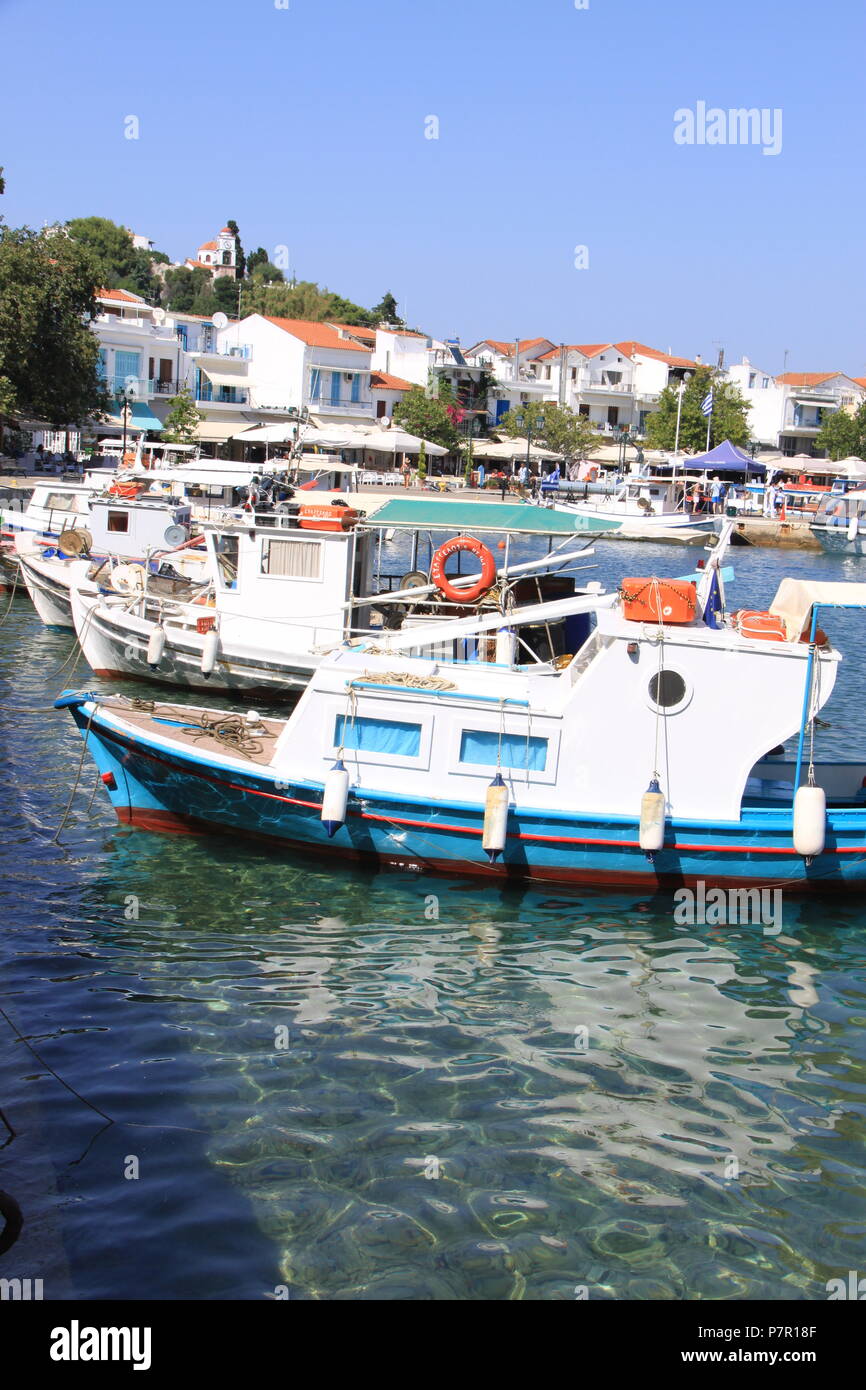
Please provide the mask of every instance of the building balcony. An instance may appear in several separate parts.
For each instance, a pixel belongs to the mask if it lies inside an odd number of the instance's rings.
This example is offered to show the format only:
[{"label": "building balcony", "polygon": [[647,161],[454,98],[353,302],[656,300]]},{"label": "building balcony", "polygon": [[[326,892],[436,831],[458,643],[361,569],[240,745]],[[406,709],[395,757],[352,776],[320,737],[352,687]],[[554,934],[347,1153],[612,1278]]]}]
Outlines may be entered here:
[{"label": "building balcony", "polygon": [[195,392],[195,400],[199,402],[216,405],[247,405],[249,401],[249,391],[242,388],[215,387],[211,382],[202,382]]},{"label": "building balcony", "polygon": [[822,422],[811,421],[807,422],[800,422],[793,420],[785,423],[782,427],[782,432],[792,434],[796,434],[810,437],[815,436],[819,433],[823,426]]},{"label": "building balcony", "polygon": [[176,337],[175,328],[164,323],[158,325],[148,318],[135,318],[103,313],[96,316],[92,323],[97,335],[101,339],[109,335],[132,335],[137,341],[144,337],[150,340],[158,340],[173,344]]},{"label": "building balcony", "polygon": [[578,393],[586,392],[621,395],[634,394],[634,385],[629,382],[605,382],[599,378],[591,378],[577,385]]},{"label": "building balcony", "polygon": [[132,394],[131,398],[142,400],[155,396],[160,397],[173,397],[183,387],[184,383],[175,379],[167,380],[136,378],[115,375],[100,377],[110,394],[116,398],[131,388]]},{"label": "building balcony", "polygon": [[311,412],[319,415],[328,414],[355,415],[359,416],[370,415],[374,414],[374,404],[372,400],[367,398],[355,401],[349,400],[341,400],[335,401],[329,398],[311,399],[307,405]]},{"label": "building balcony", "polygon": [[218,346],[206,339],[195,346],[187,349],[190,356],[197,359],[202,358],[211,358],[217,361],[223,361],[227,359],[251,361],[253,357],[252,345]]}]

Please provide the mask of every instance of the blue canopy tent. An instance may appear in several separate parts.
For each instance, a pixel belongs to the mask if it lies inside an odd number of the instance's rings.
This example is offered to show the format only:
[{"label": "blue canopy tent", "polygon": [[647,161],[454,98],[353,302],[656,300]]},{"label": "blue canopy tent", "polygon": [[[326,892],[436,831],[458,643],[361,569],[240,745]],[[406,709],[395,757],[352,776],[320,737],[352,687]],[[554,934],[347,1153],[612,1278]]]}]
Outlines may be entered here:
[{"label": "blue canopy tent", "polygon": [[736,472],[763,476],[766,472],[765,465],[757,462],[742,449],[726,440],[708,452],[684,460],[684,465],[689,471],[706,469],[710,473]]}]

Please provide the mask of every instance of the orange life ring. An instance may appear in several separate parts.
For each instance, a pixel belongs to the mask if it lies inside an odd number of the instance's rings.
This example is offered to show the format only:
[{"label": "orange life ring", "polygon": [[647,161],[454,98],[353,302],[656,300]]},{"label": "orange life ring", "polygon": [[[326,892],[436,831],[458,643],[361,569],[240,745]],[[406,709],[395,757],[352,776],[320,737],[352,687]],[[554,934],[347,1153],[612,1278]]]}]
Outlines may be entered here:
[{"label": "orange life ring", "polygon": [[[456,603],[465,604],[474,602],[492,586],[496,575],[496,567],[493,554],[475,537],[463,536],[446,541],[434,554],[431,565],[431,581],[445,597]],[[482,568],[480,576],[475,584],[469,587],[455,586],[445,573],[445,563],[450,556],[463,550],[476,556],[481,562]]]}]

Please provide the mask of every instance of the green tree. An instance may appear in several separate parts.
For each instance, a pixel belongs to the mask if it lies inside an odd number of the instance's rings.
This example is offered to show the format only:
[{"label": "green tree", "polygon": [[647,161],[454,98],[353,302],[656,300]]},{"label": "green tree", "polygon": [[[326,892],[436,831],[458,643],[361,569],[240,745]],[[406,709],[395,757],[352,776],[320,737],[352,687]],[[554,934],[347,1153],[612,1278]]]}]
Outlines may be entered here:
[{"label": "green tree", "polygon": [[858,457],[866,460],[866,403],[863,403],[853,415],[844,410],[835,411],[824,418],[816,442],[818,448],[826,452],[830,459],[834,461],[848,457]]},{"label": "green tree", "polygon": [[417,468],[417,479],[422,482],[426,479],[427,475],[426,448],[423,438],[419,449]]},{"label": "green tree", "polygon": [[497,430],[511,437],[526,437],[528,431],[532,442],[537,443],[564,457],[566,463],[585,458],[603,441],[588,418],[554,402],[529,402],[514,407],[504,415],[497,425]]},{"label": "green tree", "polygon": [[169,402],[170,410],[166,418],[162,439],[167,442],[183,444],[193,444],[197,438],[197,426],[204,416],[196,407],[188,387],[184,386],[176,396]]},{"label": "green tree", "polygon": [[368,326],[375,326],[381,322],[405,327],[404,321],[399,317],[397,301],[391,292],[386,292],[379,304],[369,311],[369,317],[374,321]]},{"label": "green tree", "polygon": [[166,271],[165,276],[165,299],[167,309],[182,313],[195,313],[193,306],[197,297],[211,286],[211,275],[206,269],[199,267],[193,269],[179,267]]},{"label": "green tree", "polygon": [[226,222],[228,229],[237,237],[236,261],[237,279],[243,279],[246,273],[246,260],[240,237],[239,228],[237,222],[231,219]]},{"label": "green tree", "polygon": [[69,220],[65,225],[69,237],[89,253],[98,282],[97,287],[120,288],[140,295],[155,303],[160,293],[160,282],[153,272],[152,258],[149,252],[134,247],[131,235],[127,229],[105,218],[88,217]]},{"label": "green tree", "polygon": [[0,226],[0,412],[27,417],[59,426],[81,424],[90,416],[108,408],[108,399],[98,371],[98,342],[88,326],[97,313],[93,264],[86,251],[55,227],[39,233],[26,228],[13,229]]},{"label": "green tree", "polygon": [[395,407],[393,416],[394,422],[412,434],[445,447],[449,452],[456,453],[463,447],[464,442],[453,417],[454,409],[453,398],[446,382],[440,388],[438,396],[420,386],[414,386]]},{"label": "green tree", "polygon": [[[712,385],[713,393],[713,410],[710,433],[710,448],[727,440],[742,447],[748,444],[750,437],[748,418],[749,407],[736,386],[710,367],[699,367],[687,384],[683,396],[679,440],[679,449],[701,454],[706,449],[708,419],[702,414],[701,406]],[[675,446],[678,403],[678,390],[669,384],[661,393],[657,410],[648,417],[646,432],[650,447],[672,451]]]}]

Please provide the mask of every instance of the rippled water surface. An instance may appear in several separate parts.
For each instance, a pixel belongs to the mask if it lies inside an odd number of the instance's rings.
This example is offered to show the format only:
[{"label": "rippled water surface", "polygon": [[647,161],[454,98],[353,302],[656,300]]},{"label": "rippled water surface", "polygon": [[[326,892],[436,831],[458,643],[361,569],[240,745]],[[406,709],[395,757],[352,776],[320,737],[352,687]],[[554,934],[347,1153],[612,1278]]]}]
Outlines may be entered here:
[{"label": "rippled water surface", "polygon": [[[2,825],[0,1108],[16,1135],[0,1128],[0,1185],[19,1199],[27,1221],[19,1243],[0,1260],[0,1276],[43,1278],[45,1297],[290,1298],[573,1299],[584,1285],[594,1299],[823,1299],[827,1280],[862,1266],[864,1229],[864,913],[861,901],[785,904],[783,933],[767,938],[755,927],[677,927],[668,900],[604,894],[562,898],[410,876],[367,875],[224,840],[157,836],[118,828],[86,760],[66,831],[54,842],[82,755],[70,719],[45,708],[63,686],[100,684],[82,668],[57,671],[73,650],[71,636],[41,627],[26,600],[16,599],[0,634]],[[820,752],[864,755],[859,619],[833,615],[832,633],[851,654],[838,683]],[[863,569],[813,555],[735,551],[737,605],[765,606],[782,574],[859,579]],[[599,545],[595,577],[690,571],[693,551]],[[726,732],[707,730],[707,777]]]}]

